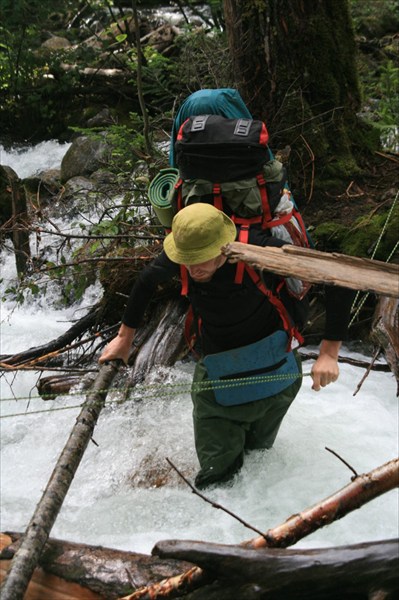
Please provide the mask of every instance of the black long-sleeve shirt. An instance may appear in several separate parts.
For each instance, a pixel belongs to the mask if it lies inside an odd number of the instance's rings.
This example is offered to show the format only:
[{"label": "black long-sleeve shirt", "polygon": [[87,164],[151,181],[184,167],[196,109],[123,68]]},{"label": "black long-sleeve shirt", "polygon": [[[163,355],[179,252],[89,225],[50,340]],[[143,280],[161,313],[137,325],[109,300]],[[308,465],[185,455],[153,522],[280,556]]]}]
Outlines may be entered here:
[{"label": "black long-sleeve shirt", "polygon": [[[205,283],[196,282],[189,277],[189,299],[193,306],[195,314],[201,318],[201,340],[203,353],[208,354],[223,351],[253,343],[282,328],[281,317],[266,295],[259,290],[245,270],[242,283],[238,284],[234,283],[237,265],[226,262],[215,273],[210,281]],[[140,273],[131,292],[122,321],[128,327],[137,328],[140,324],[149,301],[158,285],[166,282],[180,273],[180,265],[171,262],[163,251],[153,262]],[[350,305],[353,295],[344,289],[326,286],[326,322],[324,339],[339,340],[346,339]],[[249,243],[261,246],[282,246],[286,243],[274,237],[260,229],[251,229]],[[275,290],[282,279],[278,276],[268,273],[263,273],[263,278],[268,289]],[[293,306],[298,302],[283,291],[281,297],[289,313],[294,316]],[[308,305],[306,297],[299,306],[302,322],[306,319]]]}]

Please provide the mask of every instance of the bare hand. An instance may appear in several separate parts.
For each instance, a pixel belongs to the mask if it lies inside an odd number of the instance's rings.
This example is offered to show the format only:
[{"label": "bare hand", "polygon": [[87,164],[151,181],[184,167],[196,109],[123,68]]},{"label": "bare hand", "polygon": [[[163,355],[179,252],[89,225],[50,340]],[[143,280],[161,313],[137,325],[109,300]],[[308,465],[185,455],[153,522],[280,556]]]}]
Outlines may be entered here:
[{"label": "bare hand", "polygon": [[108,343],[99,359],[99,363],[102,364],[108,361],[118,359],[122,359],[127,365],[131,347],[135,334],[135,330],[122,325],[117,336]]},{"label": "bare hand", "polygon": [[311,374],[313,381],[312,390],[319,391],[321,387],[324,387],[331,383],[335,382],[338,378],[339,374],[338,359],[338,352],[342,342],[323,340],[321,344],[319,357],[314,364],[311,370]]},{"label": "bare hand", "polygon": [[312,390],[319,391],[321,387],[324,387],[331,383],[335,382],[338,378],[339,372],[338,364],[336,359],[328,355],[322,354],[324,355],[320,355],[312,367],[311,374],[313,381]]}]

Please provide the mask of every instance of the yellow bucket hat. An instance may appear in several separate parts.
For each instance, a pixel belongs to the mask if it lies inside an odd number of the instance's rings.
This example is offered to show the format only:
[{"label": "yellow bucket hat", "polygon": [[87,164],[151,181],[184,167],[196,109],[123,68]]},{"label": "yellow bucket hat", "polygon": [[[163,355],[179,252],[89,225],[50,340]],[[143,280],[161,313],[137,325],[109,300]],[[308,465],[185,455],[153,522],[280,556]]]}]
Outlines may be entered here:
[{"label": "yellow bucket hat", "polygon": [[164,239],[164,249],[169,259],[177,264],[195,265],[215,258],[221,254],[221,247],[235,240],[236,236],[236,226],[227,215],[210,204],[200,203],[195,203],[184,208],[175,215],[172,224],[172,232]]}]

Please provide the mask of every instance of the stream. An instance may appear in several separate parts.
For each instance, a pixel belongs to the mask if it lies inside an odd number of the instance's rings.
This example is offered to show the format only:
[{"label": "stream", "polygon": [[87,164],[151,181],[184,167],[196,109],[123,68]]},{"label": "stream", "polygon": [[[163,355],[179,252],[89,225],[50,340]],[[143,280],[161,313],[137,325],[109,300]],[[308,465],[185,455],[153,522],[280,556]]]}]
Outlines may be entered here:
[{"label": "stream", "polygon": [[[238,543],[257,535],[222,511],[214,508],[195,495],[168,465],[167,456],[192,482],[198,467],[193,440],[189,386],[194,367],[191,361],[156,370],[122,402],[118,389],[111,390],[89,445],[51,533],[51,537],[147,553],[161,539],[192,539],[223,543]],[[208,489],[205,494],[255,527],[264,531],[283,522],[291,515],[324,499],[350,482],[352,472],[325,448],[332,448],[359,473],[367,472],[398,455],[398,405],[395,380],[391,373],[371,371],[357,394],[353,394],[364,374],[363,368],[342,363],[339,381],[318,393],[311,391],[310,361],[305,361],[303,387],[285,419],[273,449],[249,452],[242,470],[228,486]],[[78,415],[84,396],[79,389],[50,401],[42,401],[35,386],[40,373],[28,371],[3,374],[0,380],[1,404],[1,531],[24,531],[27,526]],[[9,247],[1,252],[1,354],[11,354],[46,342],[62,334],[96,302],[103,292],[99,283],[91,285],[80,302],[67,308],[60,308],[55,288],[43,298],[32,297],[21,306],[10,299],[5,290],[15,285],[16,276],[13,252]],[[296,547],[322,547],[393,538],[398,534],[398,493],[392,491],[297,543]],[[23,178],[41,169],[57,167],[69,146],[50,141],[29,148],[7,151],[0,147],[0,163],[9,165]],[[371,359],[348,348],[342,348],[342,354],[354,358]],[[164,385],[165,395],[154,394],[154,385]]]}]

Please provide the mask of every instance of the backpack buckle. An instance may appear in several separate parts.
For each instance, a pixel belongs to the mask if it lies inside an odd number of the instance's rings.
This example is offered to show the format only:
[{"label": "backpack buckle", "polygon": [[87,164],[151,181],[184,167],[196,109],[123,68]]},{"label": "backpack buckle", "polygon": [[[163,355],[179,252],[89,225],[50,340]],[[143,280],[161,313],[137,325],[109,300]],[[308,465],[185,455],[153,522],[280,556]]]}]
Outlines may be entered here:
[{"label": "backpack buckle", "polygon": [[234,130],[234,135],[242,136],[243,137],[247,137],[249,134],[252,122],[252,120],[250,119],[238,119]]},{"label": "backpack buckle", "polygon": [[206,122],[209,117],[209,115],[198,115],[193,118],[191,128],[191,132],[202,131],[205,129]]}]

